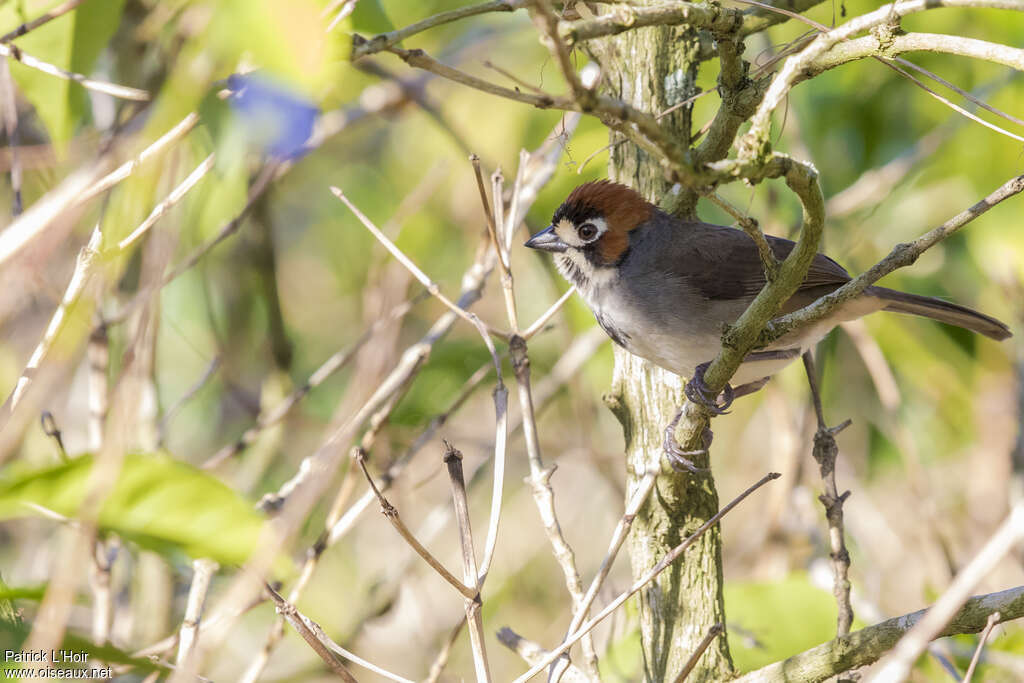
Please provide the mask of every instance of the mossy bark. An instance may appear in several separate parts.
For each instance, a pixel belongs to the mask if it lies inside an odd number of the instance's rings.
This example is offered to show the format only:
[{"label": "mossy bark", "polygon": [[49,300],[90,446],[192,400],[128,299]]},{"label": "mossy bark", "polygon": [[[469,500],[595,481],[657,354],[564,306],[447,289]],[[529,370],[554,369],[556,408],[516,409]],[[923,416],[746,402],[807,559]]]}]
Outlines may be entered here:
[{"label": "mossy bark", "polygon": [[[716,526],[704,536],[673,566],[639,593],[645,681],[672,681],[712,625],[724,621],[720,528]],[[605,91],[644,111],[656,114],[696,93],[695,77],[700,46],[698,37],[686,27],[652,27],[621,34],[593,46],[592,54],[601,64]],[[614,383],[608,402],[624,427],[629,488],[634,491],[652,456],[661,453],[664,429],[683,400],[681,379],[616,347]],[[719,509],[718,496],[711,476],[670,473],[659,476],[654,491],[634,521],[629,544],[634,577],[646,572]],[[671,189],[657,163],[636,147],[613,134],[609,177],[634,187],[655,203],[662,202]],[[690,675],[688,681],[717,681],[729,678],[734,671],[724,635],[713,642]],[[681,141],[691,139],[691,112],[687,106],[661,120]],[[695,195],[684,190],[671,202],[675,214],[695,216]],[[696,458],[697,466],[708,466],[707,458]]]}]

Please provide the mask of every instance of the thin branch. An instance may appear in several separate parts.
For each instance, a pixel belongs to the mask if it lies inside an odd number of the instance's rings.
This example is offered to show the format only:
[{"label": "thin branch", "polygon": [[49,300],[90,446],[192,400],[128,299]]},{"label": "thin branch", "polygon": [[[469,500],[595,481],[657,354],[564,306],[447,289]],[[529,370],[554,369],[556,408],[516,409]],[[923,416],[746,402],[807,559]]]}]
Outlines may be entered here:
[{"label": "thin branch", "polygon": [[993,612],[988,618],[984,629],[979,637],[978,644],[973,654],[968,668],[963,678],[963,683],[971,683],[975,671],[990,635],[995,626],[1000,622],[1001,616],[999,612]]},{"label": "thin branch", "polygon": [[365,457],[361,452],[356,456],[356,460],[381,507],[381,511],[403,539],[446,581],[454,587],[467,599],[473,599],[479,594],[474,585],[468,586],[451,574],[425,547],[421,545],[401,519],[397,509],[392,505],[378,488],[365,465]]},{"label": "thin branch", "polygon": [[[521,657],[527,664],[534,665],[547,657],[550,653],[539,644],[521,636],[508,627],[502,627],[497,634],[497,638],[501,643]],[[569,663],[560,674],[562,683],[590,683],[593,679],[577,667]]]},{"label": "thin branch", "polygon": [[65,2],[49,10],[35,19],[24,23],[0,37],[0,43],[7,43],[30,32],[43,25],[65,14],[74,9],[86,0],[66,0]]},{"label": "thin branch", "polygon": [[839,43],[817,59],[810,65],[807,77],[842,64],[869,56],[877,56],[890,58],[902,53],[920,51],[950,54],[977,59],[1007,66],[1024,72],[1024,50],[1004,45],[962,36],[928,33],[907,33],[894,35],[886,38],[873,34]]},{"label": "thin branch", "polygon": [[486,325],[474,314],[464,309],[451,300],[441,292],[440,287],[420,269],[349,200],[339,188],[332,186],[331,191],[357,218],[373,235],[427,290],[433,296],[443,303],[451,311],[477,328],[486,344],[495,364],[496,370],[500,375],[500,364],[497,358],[497,353],[489,335],[493,333],[501,335],[501,331],[496,331]]},{"label": "thin branch", "polygon": [[655,468],[647,471],[630,497],[623,514],[613,532],[611,541],[597,573],[590,585],[582,601],[580,609],[574,615],[566,634],[567,637],[578,630],[588,615],[591,606],[604,583],[624,542],[627,537],[637,513],[649,496],[654,487],[659,470]]},{"label": "thin branch", "polygon": [[1017,141],[1024,142],[1024,137],[1019,136],[983,119],[950,101],[930,88],[918,79],[899,67],[885,59],[876,58],[881,62],[928,93],[932,97],[958,113],[994,131]]},{"label": "thin branch", "polygon": [[736,220],[739,227],[751,237],[757,247],[767,282],[774,280],[778,273],[779,263],[757,221],[736,208],[716,192],[711,192],[704,196],[728,213]]},{"label": "thin branch", "polygon": [[[932,72],[903,58],[897,57],[893,61],[904,67],[914,70],[937,82],[968,100],[974,104],[1000,117],[1024,127],[1024,120],[1010,114],[987,103],[971,93],[962,89]],[[1012,78],[1015,74],[1009,71],[1006,75]]]},{"label": "thin branch", "polygon": [[[526,340],[517,335],[510,339],[509,350],[516,379],[530,472],[528,479],[539,514],[555,558],[561,568],[571,600],[573,616],[582,610],[584,596],[582,584],[576,564],[574,552],[565,537],[555,511],[553,490],[549,482],[555,467],[545,467],[542,458],[533,402],[530,373],[530,364]],[[588,636],[582,645],[589,670],[596,671],[596,654],[589,634],[580,634]]]},{"label": "thin branch", "polygon": [[[826,680],[840,673],[871,664],[894,647],[902,636],[919,623],[929,610],[923,609],[915,612],[892,618],[828,642],[779,662],[774,663],[735,679],[736,683],[784,683],[792,681],[815,683]],[[971,597],[935,637],[982,632],[991,613],[998,611],[1005,622],[1024,617],[1024,585],[1000,592]]]},{"label": "thin branch", "polygon": [[[779,11],[783,8],[775,7],[772,2],[758,4],[758,6],[744,11],[744,22],[739,34],[743,37],[765,30],[771,26],[785,21],[789,18],[793,18],[788,11]],[[775,4],[784,5],[794,13],[801,13],[821,3],[824,0],[776,0]]]},{"label": "thin branch", "polygon": [[367,39],[357,35],[353,36],[352,61],[371,54],[383,51],[412,36],[430,29],[466,18],[487,13],[515,11],[529,4],[528,0],[491,0],[491,1],[459,8],[437,14],[405,27]]},{"label": "thin branch", "polygon": [[102,240],[102,233],[98,224],[91,234],[88,244],[79,251],[74,271],[58,307],[52,316],[42,339],[37,345],[19,378],[8,400],[12,413],[32,384],[35,375],[52,348],[58,336],[65,327],[88,284],[94,276],[99,264],[99,251]]},{"label": "thin branch", "polygon": [[161,418],[157,427],[157,444],[161,446],[165,443],[168,426],[177,414],[212,378],[220,367],[223,359],[218,355],[211,360],[199,378],[181,396],[170,408],[166,410]]},{"label": "thin branch", "polygon": [[466,623],[465,614],[459,620],[456,626],[452,628],[442,647],[438,652],[430,668],[424,683],[437,683],[449,659],[453,646]]},{"label": "thin branch", "polygon": [[180,666],[187,660],[195,646],[199,633],[203,609],[210,583],[218,567],[217,563],[208,559],[198,559],[193,562],[193,576],[188,595],[185,612],[179,635],[176,664]]},{"label": "thin branch", "polygon": [[130,176],[144,163],[160,155],[186,135],[200,121],[197,113],[190,113],[172,128],[134,157],[100,179],[93,181],[91,175],[73,176],[73,182],[52,191],[21,215],[0,234],[0,267],[22,249],[33,239],[44,232],[55,219],[69,209],[83,204],[114,186]]},{"label": "thin branch", "polygon": [[705,636],[695,649],[679,673],[674,680],[674,683],[683,683],[696,665],[700,658],[713,641],[725,632],[724,625],[720,622],[711,626]]},{"label": "thin branch", "polygon": [[777,479],[782,475],[770,472],[726,505],[662,558],[658,563],[636,581],[629,589],[618,596],[594,617],[586,622],[545,657],[524,674],[516,679],[514,683],[523,683],[542,671],[565,651],[614,611],[633,595],[653,580],[662,572],[670,566],[704,533],[715,525],[729,512],[752,493],[770,481]]},{"label": "thin branch", "polygon": [[570,47],[580,42],[600,37],[612,35],[649,26],[686,24],[695,29],[701,28],[723,33],[738,30],[742,24],[742,11],[713,4],[699,4],[687,2],[663,2],[652,6],[642,7],[626,4],[618,4],[606,14],[589,19],[583,19],[571,22],[560,22],[558,32]]},{"label": "thin branch", "polygon": [[494,467],[490,517],[483,555],[477,580],[477,585],[482,586],[489,572],[496,548],[497,538],[500,522],[509,429],[508,420],[508,392],[499,375],[498,383],[493,393],[496,423],[495,428]]},{"label": "thin branch", "polygon": [[358,351],[371,339],[385,327],[390,325],[401,319],[411,310],[413,305],[421,297],[416,297],[397,305],[387,314],[379,318],[368,328],[349,346],[334,353],[312,372],[305,382],[272,408],[261,410],[253,426],[248,428],[238,439],[220,449],[203,463],[203,469],[211,469],[232,458],[253,443],[264,430],[280,422],[312,391],[354,359]]},{"label": "thin branch", "polygon": [[83,75],[62,69],[26,53],[20,48],[10,43],[0,42],[0,57],[9,57],[28,67],[59,78],[75,82],[90,90],[106,94],[122,99],[134,101],[148,101],[152,98],[149,93],[143,90],[126,86],[91,79]]},{"label": "thin branch", "polygon": [[572,97],[586,110],[593,98],[593,93],[585,88],[571,60],[570,50],[559,35],[558,20],[548,0],[535,0],[533,4],[535,9],[534,18],[534,23],[546,38],[546,42],[550,52],[558,64],[563,76],[567,83]]},{"label": "thin branch", "polygon": [[10,179],[13,196],[11,213],[15,217],[21,214],[23,209],[21,189],[22,183],[22,166],[19,148],[20,144],[18,126],[17,104],[14,84],[8,60],[4,60],[0,67],[0,85],[3,95],[3,117],[8,146],[10,150]]},{"label": "thin branch", "polygon": [[144,234],[178,202],[214,167],[214,154],[210,154],[177,186],[173,189],[163,201],[156,205],[147,218],[130,234],[118,243],[118,248],[124,250],[136,243]]},{"label": "thin branch", "polygon": [[850,557],[845,543],[843,505],[850,494],[849,490],[839,495],[835,479],[835,469],[838,452],[835,435],[850,424],[849,420],[831,428],[825,423],[818,383],[818,378],[811,350],[802,355],[817,421],[817,430],[814,437],[813,456],[818,464],[825,492],[818,497],[825,509],[829,534],[830,556],[833,572],[833,591],[837,605],[837,638],[849,634],[854,618],[850,597],[851,585],[848,577],[850,564]]},{"label": "thin branch", "polygon": [[939,599],[915,625],[902,637],[893,650],[879,665],[877,672],[870,680],[874,683],[896,683],[906,679],[913,664],[931,641],[941,634],[968,599],[971,592],[980,581],[991,572],[1007,553],[1024,540],[1024,504],[1016,504],[1003,523],[973,559],[966,565]]},{"label": "thin branch", "polygon": [[[463,584],[479,588],[479,577],[474,548],[465,482],[462,466],[462,453],[445,441],[445,450],[443,458],[449,477],[453,497],[456,521],[459,530],[463,564]],[[481,610],[482,606],[479,590],[475,590],[475,596],[465,598],[465,609],[476,675],[478,682],[489,682],[491,678],[486,652]]]},{"label": "thin branch", "polygon": [[739,143],[740,157],[745,158],[759,154],[768,143],[770,136],[771,114],[780,106],[791,89],[804,73],[821,57],[840,43],[848,40],[860,33],[882,25],[897,25],[902,17],[915,13],[939,7],[955,7],[994,8],[1022,11],[1024,6],[1014,0],[903,0],[898,2],[888,3],[881,8],[853,19],[836,28],[820,34],[804,49],[798,54],[789,58],[773,80],[760,105],[751,120],[751,128]]},{"label": "thin branch", "polygon": [[357,683],[356,679],[348,670],[331,652],[323,641],[326,636],[320,627],[300,613],[295,606],[285,600],[267,583],[264,590],[270,595],[276,606],[278,611],[321,658],[327,665],[329,669],[347,683]]},{"label": "thin branch", "polygon": [[543,330],[552,317],[560,310],[576,291],[575,285],[571,285],[560,297],[523,332],[521,336],[528,341],[539,332]]},{"label": "thin branch", "polygon": [[821,320],[842,303],[856,296],[879,279],[897,269],[913,264],[922,253],[956,232],[976,218],[1003,201],[1024,191],[1024,175],[1020,175],[1009,180],[983,199],[910,243],[897,244],[887,256],[872,267],[835,291],[819,299],[811,305],[775,319],[766,329],[760,342],[767,343],[796,328]]}]

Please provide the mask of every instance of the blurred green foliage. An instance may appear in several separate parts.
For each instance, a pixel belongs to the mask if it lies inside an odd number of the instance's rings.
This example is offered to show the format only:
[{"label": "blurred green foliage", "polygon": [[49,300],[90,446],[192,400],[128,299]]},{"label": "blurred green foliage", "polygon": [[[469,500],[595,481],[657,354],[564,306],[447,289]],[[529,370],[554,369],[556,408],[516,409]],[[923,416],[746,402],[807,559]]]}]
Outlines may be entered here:
[{"label": "blurred green foliage", "polygon": [[[232,489],[209,474],[166,455],[130,454],[125,457],[115,484],[104,499],[97,518],[98,528],[104,533],[114,533],[147,549],[172,556],[172,552],[183,552],[194,558],[210,558],[229,567],[245,564],[255,550],[265,518]],[[93,476],[94,457],[88,453],[40,471],[0,472],[0,518],[5,520],[39,514],[75,518],[90,492],[101,485]],[[280,570],[289,566],[282,561]],[[25,470],[15,465],[10,469]]]},{"label": "blurred green foliage", "polygon": [[[320,445],[345,396],[377,388],[355,365],[326,380],[273,432],[214,476],[192,467],[251,427],[261,406],[274,405],[332,354],[352,344],[371,321],[421,288],[408,284],[384,297],[379,276],[390,257],[326,189],[335,184],[381,226],[424,181],[435,187],[389,234],[451,296],[483,235],[484,223],[466,149],[513,181],[520,150],[538,147],[563,115],[508,102],[415,72],[389,54],[374,57],[378,69],[419,87],[438,117],[409,101],[375,112],[385,81],[345,61],[352,30],[369,36],[466,3],[454,0],[360,0],[353,15],[326,33],[323,0],[92,0],[16,43],[28,53],[66,69],[149,90],[154,100],[145,106],[86,95],[80,86],[12,63],[19,92],[22,144],[47,147],[54,157],[25,168],[25,201],[30,206],[69,173],[99,155],[112,135],[129,137],[122,161],[198,109],[203,123],[167,155],[139,170],[84,213],[68,240],[37,258],[33,280],[40,293],[16,289],[1,313],[6,335],[0,346],[0,387],[12,388],[67,283],[72,259],[98,220],[109,246],[131,231],[202,158],[216,152],[216,168],[152,232],[145,245],[111,264],[102,311],[113,312],[150,277],[174,266],[236,216],[262,163],[218,93],[235,71],[258,66],[349,123],[278,180],[239,230],[156,296],[152,377],[158,413],[197,389],[165,426],[169,456],[131,454],[100,516],[100,526],[178,563],[183,553],[239,565],[253,550],[263,519],[243,494],[272,492]],[[855,421],[840,439],[854,517],[873,521],[851,526],[854,581],[888,615],[920,608],[947,578],[936,550],[920,551],[920,571],[906,571],[905,547],[875,539],[948,537],[956,559],[964,560],[1003,509],[1017,419],[1013,402],[1016,341],[999,346],[923,320],[880,314],[866,324],[901,394],[890,412],[854,343],[838,332],[822,345],[826,413]],[[825,249],[854,273],[869,267],[895,245],[939,224],[1020,171],[1022,146],[962,118],[876,61],[867,60],[836,69],[796,88],[776,124],[777,148],[813,160],[830,199],[871,170],[914,151],[922,137],[935,132],[940,142],[902,176],[826,227]],[[323,624],[412,672],[425,668],[455,618],[433,603],[409,617],[409,598],[386,573],[398,566],[423,580],[389,527],[368,514],[348,537],[329,549],[301,607]],[[791,546],[775,565],[769,552],[728,553],[762,528],[760,509],[746,519],[724,522],[730,645],[739,668],[753,668],[832,638],[833,600],[805,578],[805,559],[828,553],[820,535],[785,516],[765,537],[783,536]],[[621,430],[599,401],[610,382],[613,358],[606,344],[540,417],[545,457],[562,467],[553,479],[561,512],[587,509],[565,527],[587,578],[593,575],[622,504]],[[1020,328],[1024,241],[1019,200],[996,208],[885,284],[975,306]],[[523,486],[523,448],[512,441],[504,538],[485,600],[486,628],[526,622],[540,642],[556,643],[568,622],[562,579],[546,548]],[[485,60],[553,93],[564,90],[558,71],[525,12],[486,15],[419,34],[404,43],[484,78],[509,85]],[[722,490],[742,490],[753,468],[766,468],[785,426],[800,438],[804,380],[795,366],[715,425],[714,467]],[[460,323],[437,347],[386,425],[371,458],[400,452],[488,358],[473,329]],[[0,518],[23,517],[28,502],[74,517],[86,491],[91,458],[52,466],[52,449],[33,428],[20,444],[19,463],[0,484]],[[521,235],[546,225],[552,211],[577,183],[605,176],[607,130],[588,116],[566,145],[565,156],[530,212]],[[1024,81],[1001,67],[946,55],[914,54],[906,57],[1019,117]],[[1024,17],[1016,13],[948,8],[915,15],[906,29],[954,33],[1020,46]],[[516,248],[512,263],[522,321],[535,320],[567,287],[545,260]],[[800,205],[780,183],[721,189],[773,234],[793,235]],[[577,335],[595,324],[586,307],[575,298],[530,347],[534,378],[541,381]],[[395,484],[394,499],[410,520],[423,523],[449,502],[433,456]],[[475,466],[487,457],[494,430],[487,385],[445,429]],[[60,419],[71,451],[85,450],[85,380],[71,374],[46,403]],[[370,344],[391,361],[425,333],[444,309],[433,300],[416,305],[388,340]],[[602,663],[609,680],[629,680],[637,671],[636,615],[627,612]],[[792,494],[783,512],[823,528],[819,508],[799,508],[799,496],[820,486],[806,447],[785,472]],[[6,522],[13,534],[0,552],[0,567],[17,564],[19,586],[40,585],[23,557],[49,542]],[[768,49],[802,35],[805,27],[790,23],[748,40],[745,57],[761,64]],[[112,378],[118,378],[141,343],[136,328],[112,327]],[[0,32],[36,16],[57,0],[0,2]],[[497,328],[506,326],[498,282],[493,277],[475,311]],[[310,653],[290,638],[282,681],[311,662]],[[326,502],[306,524],[294,551],[301,554],[322,531]],[[389,617],[418,629],[408,639],[380,636]],[[990,647],[1019,653],[1021,632],[1010,627]],[[934,533],[914,497],[927,494],[943,527]],[[719,100],[709,95],[694,105],[697,126],[711,118]],[[494,647],[496,670],[519,671],[518,658]],[[828,25],[843,19],[824,2],[808,15]],[[16,587],[0,596],[33,605],[39,593]],[[851,17],[881,5],[861,0],[838,5]],[[711,62],[700,73],[701,88],[714,89],[718,66]],[[294,350],[287,363],[272,353],[276,333]],[[88,324],[69,328],[68,349],[85,340]],[[469,671],[466,647],[459,644],[451,668]],[[474,487],[474,515],[486,509],[486,486]],[[195,385],[215,356],[223,363],[207,384]],[[702,217],[727,224],[730,217],[702,203]],[[450,527],[435,543],[457,557]],[[264,633],[273,614],[253,616],[253,633]],[[781,417],[765,396],[776,390],[785,397]],[[250,654],[263,642],[252,634],[237,648]],[[180,604],[187,578],[176,576],[173,597]],[[913,434],[913,458],[897,427]],[[10,206],[6,172],[0,209]]]}]

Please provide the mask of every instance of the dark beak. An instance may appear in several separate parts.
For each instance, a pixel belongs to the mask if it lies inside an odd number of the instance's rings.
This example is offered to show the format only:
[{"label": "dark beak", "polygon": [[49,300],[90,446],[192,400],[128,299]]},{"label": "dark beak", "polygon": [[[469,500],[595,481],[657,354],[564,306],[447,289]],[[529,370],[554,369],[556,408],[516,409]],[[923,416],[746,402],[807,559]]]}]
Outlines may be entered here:
[{"label": "dark beak", "polygon": [[533,235],[525,244],[526,247],[557,253],[563,252],[568,249],[568,245],[559,238],[555,232],[553,225]]}]

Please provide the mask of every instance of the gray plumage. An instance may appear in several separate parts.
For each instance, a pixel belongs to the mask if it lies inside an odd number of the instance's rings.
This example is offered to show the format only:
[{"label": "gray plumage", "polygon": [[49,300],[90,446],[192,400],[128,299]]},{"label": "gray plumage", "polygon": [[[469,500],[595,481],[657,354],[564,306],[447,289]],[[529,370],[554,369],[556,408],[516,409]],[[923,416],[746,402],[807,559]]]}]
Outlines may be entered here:
[{"label": "gray plumage", "polygon": [[[579,186],[555,213],[553,225],[529,239],[528,246],[553,252],[560,272],[575,284],[600,325],[616,343],[662,367],[689,378],[697,365],[717,356],[724,327],[735,322],[766,283],[756,243],[741,230],[704,223],[683,221],[664,213],[625,186],[603,181]],[[757,385],[808,350],[838,324],[881,310],[919,315],[964,328],[1000,341],[1012,335],[1002,322],[962,306],[931,297],[915,295],[875,286],[839,306],[829,317],[792,332],[749,355],[733,378],[734,383]],[[779,315],[800,309],[851,280],[845,268],[823,254],[816,255],[801,286],[780,308]],[[767,236],[768,243],[778,260],[786,258],[796,244],[790,240]]]}]

